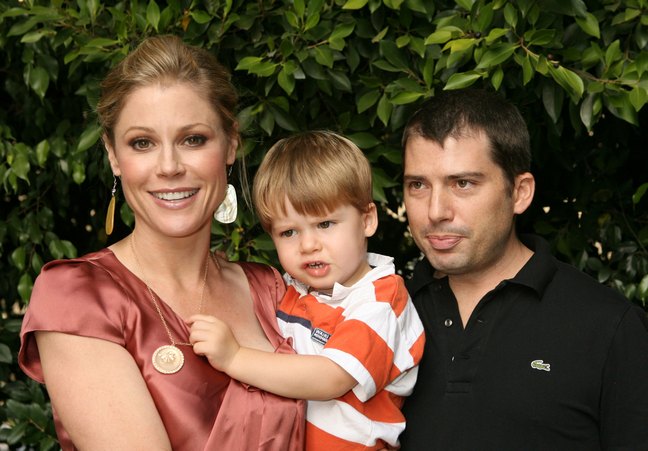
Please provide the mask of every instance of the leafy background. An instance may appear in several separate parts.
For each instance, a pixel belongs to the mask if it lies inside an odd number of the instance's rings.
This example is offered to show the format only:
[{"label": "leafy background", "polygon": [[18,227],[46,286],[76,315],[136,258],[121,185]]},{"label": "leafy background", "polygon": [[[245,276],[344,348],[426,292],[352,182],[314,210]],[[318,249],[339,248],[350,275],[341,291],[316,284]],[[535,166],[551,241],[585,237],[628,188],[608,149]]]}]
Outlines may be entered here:
[{"label": "leafy background", "polygon": [[[35,278],[45,261],[76,256],[100,248],[127,234],[133,218],[123,201],[116,231],[108,240],[103,231],[103,218],[112,182],[93,113],[101,77],[146,35],[171,33],[214,52],[231,71],[242,98],[239,112],[247,171],[252,174],[269,146],[280,138],[300,130],[327,128],[349,135],[365,152],[374,167],[374,196],[380,207],[381,228],[369,248],[395,256],[398,266],[406,276],[419,254],[407,231],[400,190],[401,151],[399,142],[404,122],[422,100],[441,90],[478,86],[496,90],[520,107],[531,131],[538,190],[533,206],[519,221],[519,228],[548,238],[558,257],[573,264],[645,307],[648,299],[648,199],[646,104],[648,97],[648,0],[458,0],[454,1],[392,0],[125,1],[104,3],[95,0],[7,1],[0,3],[0,353],[0,442],[17,449],[57,449],[46,392],[19,372],[16,363],[20,323]],[[214,225],[214,247],[228,252],[229,258],[277,262],[269,238],[263,234],[251,211],[242,206],[243,212],[232,226]]]}]

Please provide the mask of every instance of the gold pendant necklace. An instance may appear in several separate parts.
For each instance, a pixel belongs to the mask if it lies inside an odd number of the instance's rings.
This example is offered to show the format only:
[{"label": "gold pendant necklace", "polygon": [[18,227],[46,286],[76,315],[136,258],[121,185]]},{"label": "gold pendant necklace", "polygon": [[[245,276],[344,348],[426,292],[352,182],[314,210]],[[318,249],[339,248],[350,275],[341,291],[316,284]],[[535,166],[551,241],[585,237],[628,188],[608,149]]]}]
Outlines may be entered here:
[{"label": "gold pendant necklace", "polygon": [[[181,342],[176,342],[170,330],[153,292],[149,285],[145,281],[145,284],[153,304],[158,314],[170,340],[171,344],[161,346],[155,350],[152,356],[152,364],[157,371],[163,374],[173,374],[179,371],[183,366],[185,358],[183,352],[176,346],[192,346],[191,343]],[[204,296],[209,266],[209,258],[210,252],[208,252],[205,263],[199,307],[199,313],[202,313]],[[134,257],[140,273],[143,275],[142,267],[134,247],[134,236],[132,233],[129,240],[130,247]]]}]

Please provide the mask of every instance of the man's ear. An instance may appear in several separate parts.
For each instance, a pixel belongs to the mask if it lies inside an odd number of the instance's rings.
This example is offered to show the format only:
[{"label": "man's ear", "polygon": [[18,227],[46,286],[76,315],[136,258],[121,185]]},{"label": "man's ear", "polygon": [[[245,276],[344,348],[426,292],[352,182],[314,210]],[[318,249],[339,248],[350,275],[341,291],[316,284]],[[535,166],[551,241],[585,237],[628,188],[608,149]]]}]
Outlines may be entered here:
[{"label": "man's ear", "polygon": [[514,214],[522,214],[530,205],[533,199],[535,190],[535,180],[533,176],[529,171],[516,176],[514,184],[513,194],[514,210]]},{"label": "man's ear", "polygon": [[376,232],[378,224],[377,209],[375,203],[371,202],[367,207],[362,215],[364,225],[364,229],[365,237],[370,237]]},{"label": "man's ear", "polygon": [[121,173],[117,159],[115,153],[114,147],[111,142],[108,136],[105,133],[102,137],[102,141],[107,152],[110,165],[114,176],[119,177]]}]

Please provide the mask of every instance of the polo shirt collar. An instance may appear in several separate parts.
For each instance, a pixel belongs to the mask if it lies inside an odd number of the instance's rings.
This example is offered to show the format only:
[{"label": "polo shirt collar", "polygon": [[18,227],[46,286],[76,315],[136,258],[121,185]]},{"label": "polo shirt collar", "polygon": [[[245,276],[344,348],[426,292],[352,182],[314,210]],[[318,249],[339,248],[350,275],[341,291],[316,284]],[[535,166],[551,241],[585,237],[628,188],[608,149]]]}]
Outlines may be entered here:
[{"label": "polo shirt collar", "polygon": [[[557,265],[555,260],[551,253],[549,245],[544,239],[536,235],[528,234],[521,234],[520,239],[523,244],[535,253],[532,256],[514,278],[507,282],[529,287],[536,292],[539,299],[541,299],[546,288],[553,278],[557,270]],[[418,291],[435,281],[434,275],[435,270],[424,256],[416,265],[414,269],[412,278],[407,281],[407,288],[413,299]]]}]

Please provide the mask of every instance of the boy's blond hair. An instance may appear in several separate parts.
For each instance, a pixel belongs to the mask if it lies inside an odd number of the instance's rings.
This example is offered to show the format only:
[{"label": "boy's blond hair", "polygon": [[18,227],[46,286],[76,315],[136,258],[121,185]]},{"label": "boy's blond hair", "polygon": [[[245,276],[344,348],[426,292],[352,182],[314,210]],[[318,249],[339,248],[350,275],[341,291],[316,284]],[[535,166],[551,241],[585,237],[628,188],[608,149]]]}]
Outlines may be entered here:
[{"label": "boy's blond hair", "polygon": [[253,188],[253,199],[262,227],[266,230],[270,230],[273,217],[280,213],[286,214],[286,199],[292,206],[299,214],[323,216],[341,205],[351,205],[364,213],[372,201],[372,190],[371,167],[363,152],[350,140],[330,131],[311,131],[302,133],[280,140],[268,151],[255,176]]}]

